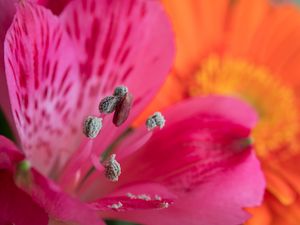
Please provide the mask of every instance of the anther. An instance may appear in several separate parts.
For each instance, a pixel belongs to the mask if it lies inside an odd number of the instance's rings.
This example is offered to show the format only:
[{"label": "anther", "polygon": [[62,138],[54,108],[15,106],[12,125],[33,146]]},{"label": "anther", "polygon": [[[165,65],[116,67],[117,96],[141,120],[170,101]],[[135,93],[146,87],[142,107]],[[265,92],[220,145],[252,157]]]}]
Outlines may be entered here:
[{"label": "anther", "polygon": [[146,125],[148,129],[148,130],[152,130],[156,127],[159,126],[161,130],[164,126],[165,124],[165,119],[161,113],[159,112],[157,112],[155,113],[146,120]]},{"label": "anther", "polygon": [[117,97],[120,99],[116,107],[113,119],[113,123],[118,127],[122,125],[127,119],[129,115],[132,106],[133,100],[133,98],[131,94],[130,93],[126,93],[123,97]]},{"label": "anther", "polygon": [[122,207],[124,205],[120,202],[119,202],[115,204],[113,204],[108,206],[109,208],[117,210],[118,209]]},{"label": "anther", "polygon": [[102,127],[102,119],[97,117],[92,116],[88,116],[84,122],[83,128],[83,132],[87,137],[92,139],[96,137],[99,133]]},{"label": "anther", "polygon": [[127,193],[127,197],[129,197],[131,199],[136,199],[137,197],[131,193]]},{"label": "anther", "polygon": [[108,96],[104,98],[100,101],[99,108],[100,113],[103,113],[108,114],[114,112],[116,107],[118,103],[119,102],[118,97],[112,96]]},{"label": "anther", "polygon": [[113,95],[117,97],[124,97],[128,92],[128,88],[125,86],[117,86],[114,91],[114,94]]},{"label": "anther", "polygon": [[113,182],[119,181],[118,180],[118,179],[121,173],[121,168],[120,164],[116,161],[115,156],[117,155],[113,154],[112,154],[106,162],[104,162],[105,174],[106,178]]},{"label": "anther", "polygon": [[155,195],[154,199],[155,197],[155,200],[161,201],[162,199],[159,195]]},{"label": "anther", "polygon": [[142,195],[138,195],[137,198],[142,200],[149,201],[151,200],[151,197],[145,194],[140,194]]},{"label": "anther", "polygon": [[169,203],[167,202],[162,202],[160,205],[161,208],[168,208],[169,207]]}]

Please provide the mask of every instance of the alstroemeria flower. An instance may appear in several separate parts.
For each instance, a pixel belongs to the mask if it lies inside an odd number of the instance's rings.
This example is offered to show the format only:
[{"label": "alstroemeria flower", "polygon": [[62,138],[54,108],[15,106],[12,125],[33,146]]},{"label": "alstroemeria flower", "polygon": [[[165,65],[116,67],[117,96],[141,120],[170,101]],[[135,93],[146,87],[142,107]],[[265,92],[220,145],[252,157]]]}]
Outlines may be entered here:
[{"label": "alstroemeria flower", "polygon": [[[56,16],[42,6],[22,1],[17,6],[16,14],[5,38],[4,47],[5,71],[10,100],[11,107],[20,142],[18,148],[4,137],[0,137],[0,222],[20,225],[67,224],[105,224],[100,218],[112,218],[123,219],[145,224],[214,224],[218,225],[240,224],[250,216],[242,208],[260,204],[264,189],[264,180],[257,160],[253,154],[249,134],[256,121],[256,115],[250,107],[235,99],[214,96],[187,101],[172,107],[163,114],[167,122],[163,128],[150,131],[144,126],[128,129],[131,123],[149,102],[163,82],[172,62],[173,46],[171,28],[158,2],[143,0],[122,1],[118,0],[74,0],[65,8],[60,16]],[[98,104],[105,97],[114,92],[115,86],[125,85],[134,99],[129,118],[119,128],[113,124],[111,115],[103,116],[103,127],[98,136],[91,140],[85,137],[82,130],[83,121],[88,115],[98,116]],[[112,172],[122,172],[115,183],[107,179],[107,167]],[[112,159],[102,164],[101,158]],[[125,112],[118,109],[120,115]]]},{"label": "alstroemeria flower", "polygon": [[172,73],[153,106],[166,105],[188,97],[216,94],[238,97],[250,103],[255,109],[259,116],[259,121],[253,130],[252,134],[256,151],[262,163],[267,182],[267,191],[263,206],[256,210],[254,220],[249,224],[296,225],[300,224],[300,181],[299,168],[300,147],[299,136],[300,132],[299,121],[300,117],[299,104],[300,16],[300,9],[289,1],[281,1],[283,4],[275,4],[275,1],[265,0],[218,0],[214,1],[198,0],[162,0],[170,16],[176,37],[177,53],[175,65]]}]

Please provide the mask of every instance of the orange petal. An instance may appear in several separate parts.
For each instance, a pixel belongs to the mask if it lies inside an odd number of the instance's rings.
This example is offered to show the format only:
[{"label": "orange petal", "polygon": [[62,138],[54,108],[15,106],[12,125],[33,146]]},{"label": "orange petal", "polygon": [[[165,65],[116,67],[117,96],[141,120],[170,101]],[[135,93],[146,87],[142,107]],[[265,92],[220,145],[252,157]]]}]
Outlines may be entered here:
[{"label": "orange petal", "polygon": [[254,216],[248,220],[245,224],[246,225],[271,225],[272,217],[270,210],[266,204],[264,204],[259,207],[248,209],[247,210],[247,211]]},{"label": "orange petal", "polygon": [[251,0],[253,1],[245,0],[240,0],[235,3],[231,9],[232,11],[231,24],[230,22],[228,37],[228,49],[229,53],[233,54],[233,56],[247,56],[248,51],[251,46],[251,42],[257,30],[263,19],[266,15],[270,6],[268,0]]},{"label": "orange petal", "polygon": [[221,38],[223,30],[223,26],[226,14],[227,6],[229,1],[227,0],[175,0],[162,0],[167,12],[171,19],[176,37],[177,54],[175,62],[175,69],[181,73],[179,74],[185,74],[187,69],[194,66],[199,60],[199,59],[207,49],[213,48],[217,41]]},{"label": "orange petal", "polygon": [[285,205],[289,205],[295,202],[297,195],[294,191],[285,180],[280,177],[279,175],[274,173],[274,171],[266,170],[267,169],[264,170],[265,174],[267,183],[267,190],[271,193],[279,200],[281,204]]}]

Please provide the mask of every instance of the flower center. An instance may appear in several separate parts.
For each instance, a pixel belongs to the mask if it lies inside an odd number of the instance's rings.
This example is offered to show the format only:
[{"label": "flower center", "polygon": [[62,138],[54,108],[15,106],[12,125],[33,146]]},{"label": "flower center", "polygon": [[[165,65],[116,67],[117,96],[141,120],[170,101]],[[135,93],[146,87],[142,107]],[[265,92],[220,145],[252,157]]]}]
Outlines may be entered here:
[{"label": "flower center", "polygon": [[272,74],[266,69],[252,65],[244,61],[231,58],[221,58],[217,56],[211,56],[204,61],[192,80],[189,91],[190,96],[198,95],[219,94],[239,97],[247,101],[256,109],[259,116],[259,121],[252,133],[256,150],[259,156],[265,156],[272,152],[280,153],[286,156],[298,151],[297,137],[299,130],[298,122],[299,123],[296,97],[292,89],[286,86],[279,78]]}]

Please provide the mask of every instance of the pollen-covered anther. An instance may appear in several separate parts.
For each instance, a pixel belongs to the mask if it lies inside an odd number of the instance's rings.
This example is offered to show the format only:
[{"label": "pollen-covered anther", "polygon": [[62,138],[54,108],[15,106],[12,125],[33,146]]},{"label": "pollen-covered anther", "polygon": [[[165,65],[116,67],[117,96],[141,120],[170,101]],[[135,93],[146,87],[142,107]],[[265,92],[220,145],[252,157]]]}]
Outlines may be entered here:
[{"label": "pollen-covered anther", "polygon": [[104,98],[100,101],[99,106],[99,112],[102,113],[108,114],[114,112],[119,101],[118,97],[114,96],[108,96]]},{"label": "pollen-covered anther", "polygon": [[131,199],[136,199],[138,197],[136,196],[135,195],[131,193],[127,193],[127,197],[129,197]]},{"label": "pollen-covered anther", "polygon": [[116,210],[120,209],[123,205],[121,202],[119,202],[108,206],[108,208],[110,208]]},{"label": "pollen-covered anther", "polygon": [[168,208],[170,204],[167,202],[162,202],[160,205],[161,208]]},{"label": "pollen-covered anther", "polygon": [[154,199],[160,201],[163,199],[158,195],[155,195]]},{"label": "pollen-covered anther", "polygon": [[125,86],[117,86],[114,91],[113,95],[117,97],[124,97],[128,92],[128,88]]},{"label": "pollen-covered anther", "polygon": [[94,116],[88,116],[85,120],[83,126],[83,132],[87,137],[92,139],[96,137],[99,133],[102,127],[102,119]]},{"label": "pollen-covered anther", "polygon": [[114,154],[112,154],[107,161],[104,162],[105,173],[105,177],[108,179],[113,182],[117,182],[121,173],[121,167],[120,165],[115,158],[116,155]]},{"label": "pollen-covered anther", "polygon": [[138,195],[137,198],[142,200],[149,201],[151,200],[151,197],[145,194],[140,194],[142,195]]},{"label": "pollen-covered anther", "polygon": [[146,120],[146,125],[148,129],[148,130],[152,130],[156,127],[159,126],[161,130],[164,126],[165,124],[165,119],[161,113],[159,112],[157,112],[155,113]]}]

